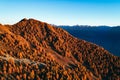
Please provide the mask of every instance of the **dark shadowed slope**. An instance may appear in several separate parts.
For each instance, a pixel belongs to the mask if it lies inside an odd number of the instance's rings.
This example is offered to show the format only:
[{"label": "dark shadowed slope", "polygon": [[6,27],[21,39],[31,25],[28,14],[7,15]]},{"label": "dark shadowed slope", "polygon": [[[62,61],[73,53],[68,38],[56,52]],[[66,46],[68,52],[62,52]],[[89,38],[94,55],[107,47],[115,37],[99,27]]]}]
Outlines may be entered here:
[{"label": "dark shadowed slope", "polygon": [[87,80],[101,80],[101,79],[105,80],[109,79],[114,80],[119,80],[120,72],[120,57],[118,57],[114,56],[107,51],[103,49],[103,48],[96,45],[74,37],[72,36],[67,32],[60,28],[57,28],[50,25],[46,23],[42,22],[32,19],[26,20],[28,19],[24,19],[19,22],[13,25],[0,25],[0,64],[1,62],[0,69],[0,78],[3,79],[11,79],[13,80],[17,78],[18,79],[50,79],[54,80],[58,79],[66,79],[71,80],[76,79]]},{"label": "dark shadowed slope", "polygon": [[120,36],[119,38],[120,34],[120,28],[119,26],[115,27],[103,26],[93,27],[95,26],[71,26],[73,27],[67,26],[59,26],[69,32],[70,34],[78,38],[83,39],[87,41],[91,42],[103,47],[114,55],[119,56],[120,56]]}]

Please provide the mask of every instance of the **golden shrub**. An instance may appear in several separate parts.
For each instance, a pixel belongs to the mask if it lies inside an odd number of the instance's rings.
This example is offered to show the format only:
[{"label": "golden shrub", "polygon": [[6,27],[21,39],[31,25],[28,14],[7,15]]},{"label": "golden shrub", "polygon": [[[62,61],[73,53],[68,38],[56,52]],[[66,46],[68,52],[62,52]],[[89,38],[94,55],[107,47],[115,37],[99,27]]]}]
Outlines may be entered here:
[{"label": "golden shrub", "polygon": [[32,70],[30,74],[30,78],[33,79],[34,79],[35,75],[34,70]]},{"label": "golden shrub", "polygon": [[14,58],[13,57],[9,57],[8,60],[9,63],[14,64]]}]

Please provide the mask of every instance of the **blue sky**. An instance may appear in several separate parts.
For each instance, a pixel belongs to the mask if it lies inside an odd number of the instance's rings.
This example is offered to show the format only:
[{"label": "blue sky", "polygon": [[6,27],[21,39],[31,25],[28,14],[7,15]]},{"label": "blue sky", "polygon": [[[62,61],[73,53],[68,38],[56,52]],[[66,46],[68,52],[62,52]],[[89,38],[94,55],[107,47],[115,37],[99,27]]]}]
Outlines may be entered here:
[{"label": "blue sky", "polygon": [[84,25],[106,25],[113,26],[120,25],[120,0],[0,0],[0,23],[5,24],[13,24],[19,21],[24,18],[33,18],[41,21],[46,22],[53,24],[60,25],[77,25],[75,24]]}]

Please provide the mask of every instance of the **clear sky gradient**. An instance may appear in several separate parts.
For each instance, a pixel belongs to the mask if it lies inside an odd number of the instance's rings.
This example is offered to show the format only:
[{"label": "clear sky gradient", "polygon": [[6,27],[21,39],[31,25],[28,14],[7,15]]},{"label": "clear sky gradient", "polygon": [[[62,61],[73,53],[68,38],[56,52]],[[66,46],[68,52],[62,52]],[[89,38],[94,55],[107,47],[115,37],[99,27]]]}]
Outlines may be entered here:
[{"label": "clear sky gradient", "polygon": [[104,25],[115,26],[120,25],[120,0],[0,0],[0,23],[5,24],[13,24],[19,21],[24,18],[33,18],[41,21],[51,23],[49,24],[64,25],[100,25]]}]

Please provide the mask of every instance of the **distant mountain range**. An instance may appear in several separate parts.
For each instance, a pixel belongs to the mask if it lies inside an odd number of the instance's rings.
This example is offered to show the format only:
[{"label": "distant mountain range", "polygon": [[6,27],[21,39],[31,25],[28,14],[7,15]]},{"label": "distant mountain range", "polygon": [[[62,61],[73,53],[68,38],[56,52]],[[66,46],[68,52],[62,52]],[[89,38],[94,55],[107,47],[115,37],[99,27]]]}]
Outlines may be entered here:
[{"label": "distant mountain range", "polygon": [[71,35],[66,31],[60,28],[56,27],[53,26],[47,23],[43,22],[33,19],[24,19],[19,22],[13,25],[0,25],[0,80],[119,80],[120,78],[120,57],[116,56],[113,55],[103,48],[97,45],[90,42],[88,42],[84,40],[76,38]]},{"label": "distant mountain range", "polygon": [[80,26],[76,25],[78,26],[57,26],[60,27],[67,31],[72,35],[80,39],[82,39],[96,44],[103,47],[104,48],[113,54],[113,55],[120,56],[120,26],[111,27],[107,26]]}]

